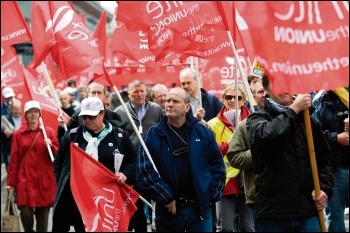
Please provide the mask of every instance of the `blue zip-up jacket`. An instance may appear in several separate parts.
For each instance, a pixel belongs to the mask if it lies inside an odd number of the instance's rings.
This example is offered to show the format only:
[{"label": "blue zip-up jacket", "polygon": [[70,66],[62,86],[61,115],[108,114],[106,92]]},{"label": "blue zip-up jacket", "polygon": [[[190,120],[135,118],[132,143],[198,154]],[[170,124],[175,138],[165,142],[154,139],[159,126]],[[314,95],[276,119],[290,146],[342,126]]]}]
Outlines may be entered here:
[{"label": "blue zip-up jacket", "polygon": [[[169,134],[166,127],[167,123],[166,115],[159,123],[151,127],[143,138],[146,146],[157,170],[153,166],[143,147],[140,145],[137,161],[136,181],[138,186],[142,193],[162,206],[168,204],[177,198],[175,190],[177,190],[177,179],[175,163],[173,156],[173,145]],[[186,141],[190,148],[189,155],[195,199],[198,206],[198,213],[199,217],[204,216],[210,206],[210,202],[216,202],[222,197],[226,175],[223,158],[215,140],[213,133],[203,125],[199,123],[197,119],[187,113],[186,118],[189,128],[189,133]],[[160,209],[156,206],[156,216],[162,217],[159,213]]]}]

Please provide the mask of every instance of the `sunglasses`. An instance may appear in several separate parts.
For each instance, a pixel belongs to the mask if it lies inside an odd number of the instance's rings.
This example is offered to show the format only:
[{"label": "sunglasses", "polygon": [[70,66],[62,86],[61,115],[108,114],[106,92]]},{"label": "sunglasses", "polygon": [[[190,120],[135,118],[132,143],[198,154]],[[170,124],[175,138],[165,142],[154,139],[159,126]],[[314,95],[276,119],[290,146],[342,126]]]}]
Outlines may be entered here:
[{"label": "sunglasses", "polygon": [[[232,95],[225,95],[224,98],[226,100],[231,100],[236,97]],[[240,101],[244,98],[242,96],[238,96],[238,101]]]},{"label": "sunglasses", "polygon": [[189,147],[187,146],[183,146],[185,147],[181,147],[180,149],[174,151],[173,154],[175,156],[177,156],[185,153],[189,151]]},{"label": "sunglasses", "polygon": [[91,121],[95,120],[96,119],[98,115],[94,116],[92,116],[84,115],[80,117],[84,120],[89,119]]}]

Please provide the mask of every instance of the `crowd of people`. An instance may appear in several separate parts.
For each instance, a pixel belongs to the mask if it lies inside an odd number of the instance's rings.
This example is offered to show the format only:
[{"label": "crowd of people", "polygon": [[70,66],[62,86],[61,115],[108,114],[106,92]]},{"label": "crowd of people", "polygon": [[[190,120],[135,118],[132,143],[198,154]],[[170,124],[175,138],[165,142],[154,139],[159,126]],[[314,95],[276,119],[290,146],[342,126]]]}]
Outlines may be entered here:
[{"label": "crowd of people", "polygon": [[[124,104],[120,102],[115,93],[108,92],[106,86],[95,81],[77,87],[74,80],[69,81],[66,88],[57,92],[62,112],[57,119],[59,127],[55,129],[41,124],[40,118],[43,112],[39,102],[31,100],[23,104],[24,122],[22,122],[22,104],[10,86],[2,90],[1,116],[1,154],[7,170],[7,189],[15,192],[18,209],[23,227],[26,232],[68,232],[72,226],[78,232],[85,232],[83,219],[75,202],[70,186],[70,143],[73,142],[108,169],[114,173],[114,151],[125,155],[117,175],[118,179],[117,185],[129,184],[145,199],[138,199],[136,203],[137,209],[130,220],[128,231],[147,232],[147,225],[152,223],[152,231],[163,232],[179,231],[198,232],[287,232],[291,231],[320,232],[322,227],[319,217],[319,211],[325,211],[328,232],[345,232],[344,213],[349,197],[349,95],[345,96],[340,89],[297,94],[291,93],[275,94],[267,74],[262,77],[248,76],[249,85],[248,89],[238,84],[228,85],[220,98],[199,87],[200,78],[195,69],[185,68],[179,72],[179,87],[169,88],[162,84],[156,84],[150,90],[141,80],[132,80],[123,96]],[[310,121],[314,143],[315,155],[320,190],[315,190],[305,121]],[[53,207],[52,229],[48,229],[49,212]],[[254,103],[249,103],[246,92],[251,92]],[[310,119],[305,118],[304,111],[310,111]],[[52,97],[51,89],[46,89],[47,95]]]}]

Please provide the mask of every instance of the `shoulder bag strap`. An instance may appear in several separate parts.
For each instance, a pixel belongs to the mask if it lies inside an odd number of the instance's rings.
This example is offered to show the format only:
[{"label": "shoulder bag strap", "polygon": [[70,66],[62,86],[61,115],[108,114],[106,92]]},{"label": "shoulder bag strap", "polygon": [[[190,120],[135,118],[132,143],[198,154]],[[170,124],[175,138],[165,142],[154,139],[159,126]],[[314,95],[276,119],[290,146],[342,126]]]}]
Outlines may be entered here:
[{"label": "shoulder bag strap", "polygon": [[22,160],[21,164],[22,166],[23,162],[29,153],[37,139],[40,133],[40,131],[39,131],[36,136],[30,147],[25,155]]}]

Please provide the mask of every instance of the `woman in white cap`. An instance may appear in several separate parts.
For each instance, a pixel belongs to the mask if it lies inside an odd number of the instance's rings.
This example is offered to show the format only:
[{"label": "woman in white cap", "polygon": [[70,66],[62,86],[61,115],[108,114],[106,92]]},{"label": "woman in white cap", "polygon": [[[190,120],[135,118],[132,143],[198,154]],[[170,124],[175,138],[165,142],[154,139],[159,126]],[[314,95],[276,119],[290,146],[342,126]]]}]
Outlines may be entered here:
[{"label": "woman in white cap", "polygon": [[[55,155],[58,150],[58,142],[56,133],[52,128],[45,126],[47,138],[45,141],[44,137],[43,130],[39,124],[39,119],[41,116],[41,108],[39,102],[31,100],[25,103],[24,110],[24,117],[28,124],[22,124],[20,128],[14,132],[12,140],[11,151],[11,158],[8,170],[7,181],[7,189],[16,192],[17,205],[20,211],[21,221],[25,232],[47,232],[48,224],[48,217],[50,209],[53,206],[55,194],[57,187],[53,170],[53,166],[47,146],[48,144],[51,148],[52,152]],[[34,215],[36,222],[36,229],[33,229],[34,225]]]}]

